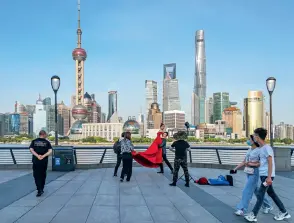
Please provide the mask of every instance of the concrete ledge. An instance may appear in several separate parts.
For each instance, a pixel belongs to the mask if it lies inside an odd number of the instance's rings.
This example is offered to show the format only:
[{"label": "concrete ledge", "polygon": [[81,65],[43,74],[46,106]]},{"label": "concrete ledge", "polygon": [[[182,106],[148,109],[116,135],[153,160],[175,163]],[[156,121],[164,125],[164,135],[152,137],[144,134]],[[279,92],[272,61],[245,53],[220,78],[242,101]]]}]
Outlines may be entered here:
[{"label": "concrete ledge", "polygon": [[276,148],[274,149],[275,161],[275,167],[276,171],[289,171],[287,172],[291,171],[292,167],[291,166],[291,150],[288,148]]}]

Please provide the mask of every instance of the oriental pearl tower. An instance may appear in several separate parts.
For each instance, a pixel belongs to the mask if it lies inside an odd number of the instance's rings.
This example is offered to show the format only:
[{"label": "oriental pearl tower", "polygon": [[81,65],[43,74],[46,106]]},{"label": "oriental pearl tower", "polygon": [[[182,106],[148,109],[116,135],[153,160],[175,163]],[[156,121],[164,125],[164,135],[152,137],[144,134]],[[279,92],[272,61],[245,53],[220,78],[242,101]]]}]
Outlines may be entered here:
[{"label": "oriental pearl tower", "polygon": [[87,53],[86,52],[81,46],[81,41],[82,31],[80,25],[80,0],[78,0],[78,18],[77,39],[77,48],[74,49],[72,53],[73,60],[75,61],[76,67],[75,71],[76,70],[75,74],[76,78],[76,101],[75,105],[72,110],[72,115],[75,120],[76,120],[73,124],[71,128],[71,135],[80,134],[82,133],[82,124],[87,122],[83,119],[86,119],[88,111],[84,105],[84,63],[87,57]]}]

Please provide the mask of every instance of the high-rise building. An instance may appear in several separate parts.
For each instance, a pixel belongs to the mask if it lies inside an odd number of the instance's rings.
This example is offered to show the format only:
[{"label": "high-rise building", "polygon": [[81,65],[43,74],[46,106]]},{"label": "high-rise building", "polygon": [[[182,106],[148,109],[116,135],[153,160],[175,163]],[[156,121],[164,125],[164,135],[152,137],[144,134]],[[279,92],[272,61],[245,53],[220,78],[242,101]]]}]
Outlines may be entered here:
[{"label": "high-rise building", "polygon": [[250,91],[248,92],[248,96],[249,97],[244,100],[244,121],[245,125],[246,137],[250,137],[248,136],[253,133],[256,128],[265,127],[264,118],[265,113],[264,112],[264,99],[262,91]]},{"label": "high-rise building", "polygon": [[15,113],[21,113],[26,112],[26,107],[18,101],[16,101],[15,106]]},{"label": "high-rise building", "polygon": [[[107,122],[110,122],[110,120],[113,115],[117,115],[117,91],[109,91],[108,94],[108,111]],[[117,123],[119,122],[114,122]]]},{"label": "high-rise building", "polygon": [[164,117],[164,123],[166,127],[167,130],[171,129],[182,130],[186,129],[185,126],[185,112],[183,111],[174,110],[172,111],[166,111]]},{"label": "high-rise building", "polygon": [[237,134],[239,138],[240,137],[242,136],[242,113],[240,109],[236,107],[227,107],[229,108],[225,108],[222,115],[222,121],[223,119],[226,123],[226,128],[230,128],[231,130],[231,134]]},{"label": "high-rise building", "polygon": [[146,105],[145,103],[146,109],[146,117],[144,125],[145,127],[144,132],[144,136],[146,133],[147,128],[148,130],[149,123],[148,125],[149,110],[152,104],[158,102],[158,95],[157,86],[157,82],[152,80],[145,80],[145,95]]},{"label": "high-rise building", "polygon": [[209,98],[205,100],[205,123],[212,124],[213,124],[213,99],[214,98],[210,97]]},{"label": "high-rise building", "polygon": [[45,97],[47,98],[43,99],[43,102],[44,106],[52,105],[51,100],[51,98],[49,97]]},{"label": "high-rise building", "polygon": [[181,109],[179,95],[178,80],[176,79],[165,79],[163,82],[163,113],[166,111],[175,110],[179,110]]},{"label": "high-rise building", "polygon": [[81,47],[82,43],[81,39],[82,35],[82,32],[80,24],[80,0],[78,0],[78,17],[77,40],[77,48],[74,49],[72,53],[72,57],[75,62],[75,71],[76,69],[75,76],[76,80],[75,95],[75,105],[72,109],[72,115],[73,117],[76,121],[72,123],[70,134],[71,134],[71,138],[76,139],[81,138],[82,136],[82,124],[86,122],[85,120],[87,116],[88,112],[84,105],[84,63],[87,57],[87,54],[85,50]]},{"label": "high-rise building", "polygon": [[[196,31],[195,42],[195,68],[194,89],[194,93],[192,96],[192,115],[191,120],[193,125],[197,125],[197,124],[205,122],[205,111],[206,89],[206,60],[205,47],[204,30],[198,30]],[[195,95],[196,93],[197,97]]]},{"label": "high-rise building", "polygon": [[230,93],[224,92],[213,93],[213,118],[214,122],[218,120],[222,120],[222,114],[225,108],[226,108],[230,107],[229,94]]},{"label": "high-rise building", "polygon": [[97,102],[95,98],[95,94],[91,94],[92,101],[92,105],[93,109],[92,107],[93,117],[93,123],[101,123],[101,107]]},{"label": "high-rise building", "polygon": [[27,112],[24,112],[20,113],[20,128],[19,133],[22,134],[27,134],[25,135],[29,134],[29,114]]},{"label": "high-rise building", "polygon": [[191,110],[191,124],[195,126],[200,124],[200,111],[199,106],[200,108],[200,102],[199,98],[195,92],[192,93]]},{"label": "high-rise building", "polygon": [[106,123],[106,113],[102,113],[101,119],[101,123]]},{"label": "high-rise building", "polygon": [[164,64],[163,67],[163,80],[166,79],[176,79],[176,63],[171,63],[169,64]]},{"label": "high-rise building", "polygon": [[61,123],[58,128],[58,133],[61,135],[68,135],[69,133],[71,124],[70,119],[70,108],[65,105],[63,101],[62,100],[60,104],[58,104],[58,113],[60,116],[60,122],[57,123]]},{"label": "high-rise building", "polygon": [[163,114],[165,111],[174,110],[180,110],[179,90],[178,85],[178,81],[176,78],[176,63],[173,63],[169,64],[164,64],[163,67]]},{"label": "high-rise building", "polygon": [[39,98],[36,102],[35,112],[33,115],[33,132],[34,137],[38,136],[40,131],[43,130],[47,131],[47,116],[46,111],[43,104],[43,100],[41,98],[39,94]]},{"label": "high-rise building", "polygon": [[149,129],[159,129],[162,122],[162,112],[160,111],[158,103],[152,103],[150,106],[150,107],[147,118],[147,123],[146,130]]},{"label": "high-rise building", "polygon": [[3,137],[5,135],[4,131],[5,119],[5,115],[1,113],[0,114],[0,137]]}]

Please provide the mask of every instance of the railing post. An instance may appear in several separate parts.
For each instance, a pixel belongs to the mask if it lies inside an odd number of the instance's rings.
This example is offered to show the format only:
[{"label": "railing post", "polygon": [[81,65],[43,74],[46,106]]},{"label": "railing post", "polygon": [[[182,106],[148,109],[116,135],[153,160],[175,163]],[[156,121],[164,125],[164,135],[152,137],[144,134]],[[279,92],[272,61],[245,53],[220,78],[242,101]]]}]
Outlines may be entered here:
[{"label": "railing post", "polygon": [[74,154],[75,164],[77,165],[78,164],[77,159],[76,149],[74,147],[73,151],[74,149]]},{"label": "railing post", "polygon": [[17,164],[16,161],[14,154],[12,149],[10,148],[11,157],[12,157],[14,164]]},{"label": "railing post", "polygon": [[216,149],[217,159],[218,157],[219,164],[222,164],[219,153],[218,149]]},{"label": "railing post", "polygon": [[191,151],[189,151],[190,161],[191,164],[192,162],[192,155]]},{"label": "railing post", "polygon": [[106,147],[100,161],[100,164],[103,163],[104,158],[107,150],[107,149]]}]

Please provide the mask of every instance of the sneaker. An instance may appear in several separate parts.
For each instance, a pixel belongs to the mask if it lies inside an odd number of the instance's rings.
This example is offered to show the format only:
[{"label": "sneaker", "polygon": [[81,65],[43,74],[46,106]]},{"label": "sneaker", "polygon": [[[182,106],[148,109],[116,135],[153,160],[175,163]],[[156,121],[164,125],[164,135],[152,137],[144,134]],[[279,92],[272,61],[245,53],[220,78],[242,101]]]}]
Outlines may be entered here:
[{"label": "sneaker", "polygon": [[257,218],[256,217],[253,213],[252,211],[250,214],[249,212],[249,214],[244,216],[245,219],[250,222],[257,222]]},{"label": "sneaker", "polygon": [[278,212],[280,213],[273,218],[278,221],[282,221],[282,220],[291,218],[291,215],[287,212],[284,213],[280,212]]},{"label": "sneaker", "polygon": [[120,181],[121,182],[123,182],[125,180],[121,178]]},{"label": "sneaker", "polygon": [[168,184],[171,186],[176,186],[176,183],[170,183],[172,184]]},{"label": "sneaker", "polygon": [[243,210],[238,210],[234,213],[238,216],[244,216],[244,214]]},{"label": "sneaker", "polygon": [[186,182],[185,187],[189,187],[189,183],[187,183]]},{"label": "sneaker", "polygon": [[117,174],[114,174],[113,177],[117,177]]},{"label": "sneaker", "polygon": [[162,171],[160,171],[156,173],[160,174],[163,174],[165,172]]},{"label": "sneaker", "polygon": [[269,207],[263,208],[263,213],[266,214],[270,213],[270,212],[274,209],[272,205],[271,207]]}]

